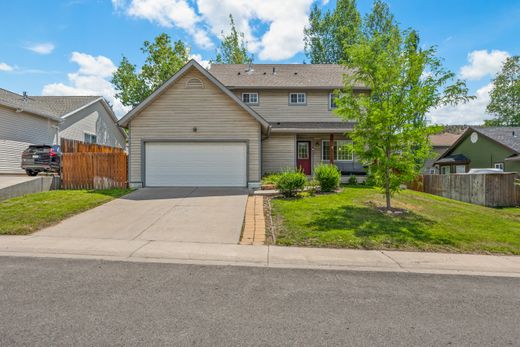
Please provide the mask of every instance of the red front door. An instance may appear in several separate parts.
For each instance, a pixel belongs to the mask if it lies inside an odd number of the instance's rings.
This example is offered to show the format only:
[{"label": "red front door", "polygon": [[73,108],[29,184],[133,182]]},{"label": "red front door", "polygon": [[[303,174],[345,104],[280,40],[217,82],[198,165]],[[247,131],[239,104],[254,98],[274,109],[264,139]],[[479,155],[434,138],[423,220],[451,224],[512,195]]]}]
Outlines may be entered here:
[{"label": "red front door", "polygon": [[303,171],[306,175],[311,175],[311,167],[310,146],[310,142],[308,141],[298,141],[297,144],[297,165],[299,169]]}]

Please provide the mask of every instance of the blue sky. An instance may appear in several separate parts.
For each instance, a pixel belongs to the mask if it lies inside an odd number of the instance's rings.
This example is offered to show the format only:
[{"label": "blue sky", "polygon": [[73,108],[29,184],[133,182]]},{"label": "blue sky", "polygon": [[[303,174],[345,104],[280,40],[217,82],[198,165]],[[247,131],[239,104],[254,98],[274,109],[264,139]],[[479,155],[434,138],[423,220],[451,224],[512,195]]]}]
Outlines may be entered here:
[{"label": "blue sky", "polygon": [[[255,62],[300,63],[306,59],[303,53],[302,31],[313,0],[112,0],[48,0],[26,0],[22,1],[3,1],[0,6],[2,14],[2,29],[0,33],[0,87],[20,93],[27,90],[31,95],[50,94],[102,94],[113,103],[119,116],[126,110],[114,99],[113,88],[108,81],[123,54],[138,65],[143,59],[140,49],[144,40],[150,40],[163,31],[175,38],[185,40],[192,48],[192,54],[203,63],[214,57],[219,33],[228,29],[228,14],[232,12],[240,30],[244,32],[255,55]],[[489,117],[485,112],[491,79],[507,56],[520,54],[520,0],[483,1],[479,0],[387,0],[388,4],[403,28],[412,27],[419,31],[424,45],[436,45],[440,56],[444,58],[446,66],[466,79],[472,91],[479,98],[469,104],[435,110],[431,115],[433,122],[457,124],[477,124]],[[364,14],[370,9],[372,1],[358,0],[358,6]],[[318,4],[325,9],[333,8],[336,2],[319,0]]]}]

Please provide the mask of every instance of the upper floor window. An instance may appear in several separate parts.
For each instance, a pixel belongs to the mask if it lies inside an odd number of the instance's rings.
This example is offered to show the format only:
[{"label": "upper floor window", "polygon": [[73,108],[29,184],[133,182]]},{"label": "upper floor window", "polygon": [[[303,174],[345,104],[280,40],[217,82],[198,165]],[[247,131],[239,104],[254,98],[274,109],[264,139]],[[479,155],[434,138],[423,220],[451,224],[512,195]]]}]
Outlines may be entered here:
[{"label": "upper floor window", "polygon": [[[334,154],[334,161],[353,161],[353,153],[350,147],[351,141],[347,140],[334,140],[334,146],[333,150]],[[329,140],[322,140],[322,161],[330,161],[330,144]]]},{"label": "upper floor window", "polygon": [[306,103],[306,93],[298,92],[300,93],[289,93],[289,105],[305,105]]},{"label": "upper floor window", "polygon": [[335,100],[337,97],[337,95],[333,93],[329,93],[329,109],[331,110],[337,108],[337,104],[336,104]]},{"label": "upper floor window", "polygon": [[256,93],[242,93],[242,101],[247,104],[257,105],[259,102],[258,93],[254,92]]},{"label": "upper floor window", "polygon": [[91,144],[97,144],[97,136],[94,134],[88,133],[84,133],[84,142]]},{"label": "upper floor window", "polygon": [[504,163],[500,162],[496,163],[494,163],[494,168],[504,170]]}]

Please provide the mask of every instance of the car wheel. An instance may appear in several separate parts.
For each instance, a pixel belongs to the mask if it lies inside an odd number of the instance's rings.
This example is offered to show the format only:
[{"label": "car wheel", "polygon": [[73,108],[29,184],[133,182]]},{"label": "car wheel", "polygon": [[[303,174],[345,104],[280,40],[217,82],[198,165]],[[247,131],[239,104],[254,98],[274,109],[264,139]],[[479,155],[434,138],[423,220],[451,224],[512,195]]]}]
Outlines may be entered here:
[{"label": "car wheel", "polygon": [[26,174],[29,176],[35,176],[39,173],[37,171],[27,170],[26,169]]}]

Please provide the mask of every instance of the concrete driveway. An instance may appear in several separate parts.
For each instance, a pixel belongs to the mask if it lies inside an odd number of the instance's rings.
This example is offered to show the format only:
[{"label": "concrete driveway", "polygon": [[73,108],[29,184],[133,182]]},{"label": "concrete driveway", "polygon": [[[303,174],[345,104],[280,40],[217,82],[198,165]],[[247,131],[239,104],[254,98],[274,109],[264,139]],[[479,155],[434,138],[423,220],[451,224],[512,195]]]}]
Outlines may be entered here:
[{"label": "concrete driveway", "polygon": [[44,236],[115,239],[122,240],[150,240],[165,241],[238,244],[240,237],[247,199],[247,190],[238,188],[143,188],[123,197],[68,219],[55,226],[44,229],[35,235]]}]

